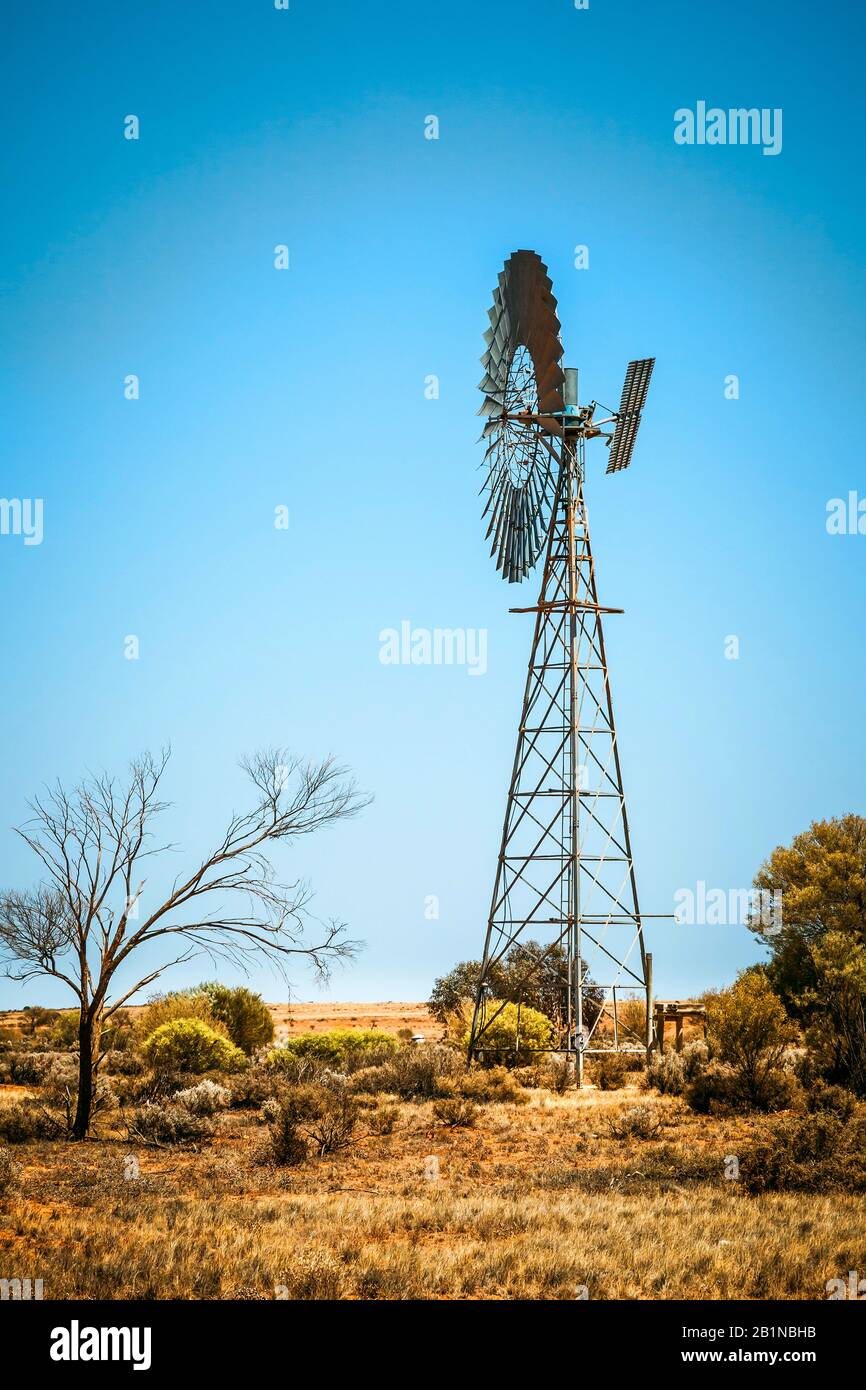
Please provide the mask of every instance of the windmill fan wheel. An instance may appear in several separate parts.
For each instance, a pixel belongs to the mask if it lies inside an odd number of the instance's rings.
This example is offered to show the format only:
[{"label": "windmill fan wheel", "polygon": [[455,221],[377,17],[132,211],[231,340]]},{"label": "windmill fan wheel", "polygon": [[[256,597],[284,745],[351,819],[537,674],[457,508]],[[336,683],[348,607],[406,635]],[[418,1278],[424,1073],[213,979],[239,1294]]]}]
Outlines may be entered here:
[{"label": "windmill fan wheel", "polygon": [[482,435],[487,445],[484,457],[487,474],[481,491],[487,493],[483,516],[488,519],[487,535],[497,567],[508,582],[519,582],[530,572],[543,547],[557,483],[557,457],[552,448],[552,437],[562,431],[558,418],[563,410],[560,326],[547,268],[534,251],[520,250],[510,256],[500,273],[489,312],[490,326],[485,333],[484,375],[479,385],[484,397],[479,413],[486,417]]}]

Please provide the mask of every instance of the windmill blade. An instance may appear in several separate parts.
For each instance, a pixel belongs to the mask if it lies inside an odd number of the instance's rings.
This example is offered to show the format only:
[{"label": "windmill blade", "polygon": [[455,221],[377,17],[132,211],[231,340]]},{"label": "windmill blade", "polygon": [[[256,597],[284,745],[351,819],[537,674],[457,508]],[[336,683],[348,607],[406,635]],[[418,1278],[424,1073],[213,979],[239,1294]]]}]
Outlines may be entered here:
[{"label": "windmill blade", "polygon": [[524,502],[524,494],[518,491],[515,495],[515,500],[505,559],[505,576],[508,582],[514,582],[514,577],[519,561],[519,556],[521,545],[521,531]]},{"label": "windmill blade", "polygon": [[507,578],[508,572],[507,562],[512,547],[516,522],[516,514],[519,503],[520,494],[517,488],[512,486],[510,489],[507,509],[497,562],[497,568],[503,572],[503,576]]},{"label": "windmill blade", "polygon": [[525,577],[536,562],[543,547],[552,500],[550,486],[551,464],[549,454],[539,447],[539,435],[562,433],[556,414],[562,411],[564,375],[557,308],[547,267],[533,250],[519,250],[510,256],[499,273],[483,337],[480,417],[484,418],[481,437],[485,444],[484,462],[489,470],[481,491],[487,493],[482,513],[497,567],[508,582],[516,582]]},{"label": "windmill blade", "polygon": [[485,395],[495,395],[501,393],[502,382],[491,374],[488,369],[478,385],[478,389],[482,391]]},{"label": "windmill blade", "polygon": [[491,490],[492,516],[484,539],[488,539],[498,526],[507,489],[507,481],[503,476],[495,488]]},{"label": "windmill blade", "polygon": [[610,473],[624,470],[630,463],[654,365],[655,358],[634,360],[628,364],[606,471]]},{"label": "windmill blade", "polygon": [[506,482],[503,486],[499,501],[495,526],[493,530],[493,542],[490,553],[492,558],[500,549],[502,536],[505,530],[508,495],[511,485]]},{"label": "windmill blade", "polygon": [[515,580],[522,579],[528,570],[531,544],[532,540],[532,525],[527,490],[521,496],[521,521],[517,551],[517,562],[514,576]]},{"label": "windmill blade", "polygon": [[507,486],[507,496],[501,514],[501,523],[498,529],[498,544],[496,548],[496,570],[502,570],[510,538],[515,489],[509,482]]}]

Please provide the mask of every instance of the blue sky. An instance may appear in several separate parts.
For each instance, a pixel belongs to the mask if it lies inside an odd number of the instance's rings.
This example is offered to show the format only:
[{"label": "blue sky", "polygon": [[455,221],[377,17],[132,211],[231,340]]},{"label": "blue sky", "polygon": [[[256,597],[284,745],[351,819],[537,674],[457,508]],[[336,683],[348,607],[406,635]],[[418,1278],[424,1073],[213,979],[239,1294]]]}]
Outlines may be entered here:
[{"label": "blue sky", "polygon": [[[11,829],[42,782],[124,765],[139,750],[173,744],[166,833],[195,855],[211,843],[243,796],[236,758],[264,744],[342,757],[376,800],[362,818],[276,858],[282,872],[312,879],[319,914],[344,918],[367,949],[330,991],[342,999],[424,998],[435,975],[481,948],[530,638],[529,619],[508,615],[509,604],[534,601],[535,580],[509,590],[488,561],[479,515],[476,381],[487,307],[501,262],[517,247],[535,248],[548,263],[560,305],[566,364],[580,366],[584,395],[616,402],[627,358],[655,354],[658,364],[633,468],[611,479],[590,452],[587,489],[602,602],[627,610],[606,631],[642,907],[668,913],[683,886],[747,887],[765,854],[818,818],[863,809],[864,535],[828,536],[826,502],[866,488],[860,406],[864,376],[863,15],[846,5],[648,3],[556,0],[405,7],[292,0],[288,13],[257,2],[69,6],[51,1],[5,17],[2,256],[2,497],[44,499],[43,544],[0,535],[2,764],[0,858],[4,886],[32,884],[36,866]],[[742,927],[649,927],[658,994],[671,997],[725,982],[760,954]],[[407,619],[415,625],[488,629],[488,672],[381,665],[378,633]],[[783,150],[674,144],[674,111],[698,103],[783,109]],[[0,1006],[64,998],[50,986],[1,983]],[[283,992],[265,970],[253,982],[273,999]],[[140,116],[140,140],[122,138],[127,114]],[[140,400],[123,399],[127,374],[140,376]],[[273,269],[278,243],[290,247],[290,270]],[[575,245],[589,246],[589,270],[574,269]],[[140,638],[140,659],[124,659],[126,635]],[[275,506],[289,507],[288,531],[273,528]],[[423,138],[427,115],[439,116],[440,139]],[[440,377],[439,400],[424,399],[427,375]],[[439,921],[424,918],[426,896],[440,898]],[[740,377],[739,400],[724,398],[727,375]],[[740,638],[739,660],[723,656],[729,634]],[[315,995],[299,972],[297,997]]]}]

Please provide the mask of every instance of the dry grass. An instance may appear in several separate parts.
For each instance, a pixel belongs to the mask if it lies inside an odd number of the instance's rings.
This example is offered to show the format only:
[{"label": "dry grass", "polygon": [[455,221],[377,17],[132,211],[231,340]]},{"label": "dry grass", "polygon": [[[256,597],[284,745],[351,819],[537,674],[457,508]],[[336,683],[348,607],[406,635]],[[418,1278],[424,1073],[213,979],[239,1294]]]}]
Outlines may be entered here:
[{"label": "dry grass", "polygon": [[[234,1112],[220,1117],[217,1135],[197,1153],[135,1149],[117,1137],[81,1146],[43,1143],[17,1147],[14,1158],[25,1165],[20,1192],[0,1202],[0,1276],[43,1277],[46,1297],[89,1298],[574,1298],[583,1284],[592,1298],[824,1298],[827,1279],[866,1264],[866,1202],[858,1196],[747,1196],[723,1175],[723,1158],[739,1152],[755,1126],[749,1119],[695,1117],[677,1099],[652,1099],[662,1123],[656,1138],[614,1137],[623,1108],[648,1103],[646,1095],[632,1088],[620,1092],[555,1095],[534,1091],[530,1105],[481,1105],[474,1128],[447,1128],[436,1122],[431,1104],[398,1104],[394,1131],[380,1134],[362,1120],[359,1140],[350,1150],[291,1169],[262,1168],[255,1160],[265,1129],[256,1114]],[[425,1181],[423,1160],[433,1153],[440,1158],[440,1181]],[[140,1177],[127,1179],[129,1154],[138,1160]]]},{"label": "dry grass", "polygon": [[319,1032],[337,1028],[378,1029],[395,1035],[406,1030],[422,1034],[430,1041],[439,1039],[444,1034],[444,1027],[431,1015],[425,1003],[398,1002],[390,1001],[377,1003],[337,1002],[322,1001],[317,1003],[268,1004],[275,1023],[276,1033],[278,1040],[303,1032]]},{"label": "dry grass", "polygon": [[[425,1003],[399,1001],[371,1002],[345,1002],[324,1000],[312,1003],[271,1003],[267,1005],[274,1020],[277,1041],[299,1033],[320,1032],[336,1028],[376,1028],[396,1035],[403,1030],[422,1034],[429,1040],[437,1040],[443,1035],[444,1027],[431,1015]],[[13,1038],[20,1038],[28,1033],[27,1016],[23,1011],[0,1011],[0,1029]],[[133,1019],[143,1011],[144,1006],[131,1005],[127,1011]],[[41,1028],[39,1036],[47,1035],[48,1028]]]}]

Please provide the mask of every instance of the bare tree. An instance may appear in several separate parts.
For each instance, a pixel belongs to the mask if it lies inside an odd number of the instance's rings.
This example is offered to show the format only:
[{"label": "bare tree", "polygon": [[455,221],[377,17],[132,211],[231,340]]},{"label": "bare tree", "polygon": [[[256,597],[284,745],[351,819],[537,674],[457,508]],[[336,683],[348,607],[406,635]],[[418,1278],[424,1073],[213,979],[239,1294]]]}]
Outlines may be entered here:
[{"label": "bare tree", "polygon": [[[153,844],[152,824],[168,804],[158,798],[169,755],[168,749],[155,759],[148,753],[132,763],[121,786],[110,775],[91,776],[67,793],[59,782],[31,803],[32,819],[16,831],[41,861],[46,877],[33,891],[0,894],[0,952],[6,959],[6,976],[21,981],[48,975],[70,987],[79,1005],[79,1084],[72,1138],[85,1139],[90,1127],[102,1043],[118,1010],[166,969],[201,953],[244,970],[252,957],[267,959],[284,972],[290,958],[302,956],[325,979],[336,960],[353,956],[358,944],[347,939],[343,924],[327,923],[314,945],[305,938],[309,893],[303,882],[280,884],[266,852],[273,841],[289,842],[357,813],[368,802],[333,759],[311,764],[273,749],[241,763],[254,788],[255,804],[248,812],[232,815],[222,840],[188,876],[177,875],[168,894],[151,911],[143,911],[143,862],[177,847]],[[139,948],[165,937],[183,946],[179,953],[110,999],[113,978]]]}]

